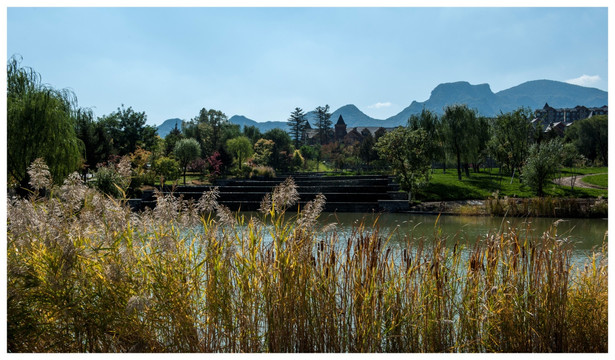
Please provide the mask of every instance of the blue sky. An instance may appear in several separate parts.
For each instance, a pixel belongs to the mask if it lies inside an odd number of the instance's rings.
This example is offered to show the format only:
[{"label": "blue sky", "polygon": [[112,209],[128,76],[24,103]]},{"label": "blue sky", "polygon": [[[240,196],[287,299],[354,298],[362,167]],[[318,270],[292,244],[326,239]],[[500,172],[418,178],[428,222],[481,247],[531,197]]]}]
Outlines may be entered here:
[{"label": "blue sky", "polygon": [[395,115],[413,101],[425,101],[437,84],[464,80],[474,84],[489,83],[494,93],[531,80],[550,79],[608,90],[608,8],[600,8],[195,8],[9,8],[7,12],[7,57],[18,54],[23,58],[22,65],[31,67],[41,74],[43,81],[55,87],[73,89],[82,107],[91,107],[96,116],[108,115],[122,104],[147,114],[149,124],[156,125],[169,118],[192,119],[202,107],[220,110],[230,116],[239,114],[258,121],[285,120],[296,106],[308,111],[327,103],[334,110],[346,104],[354,104],[371,117],[382,119]]}]

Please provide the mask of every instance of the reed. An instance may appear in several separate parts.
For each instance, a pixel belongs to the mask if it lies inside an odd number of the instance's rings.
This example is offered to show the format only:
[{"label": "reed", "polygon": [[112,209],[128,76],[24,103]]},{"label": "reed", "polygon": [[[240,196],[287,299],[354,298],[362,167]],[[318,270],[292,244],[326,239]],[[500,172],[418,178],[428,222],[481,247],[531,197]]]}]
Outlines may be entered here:
[{"label": "reed", "polygon": [[322,195],[295,212],[298,195],[292,178],[286,181],[262,202],[260,216],[247,219],[216,203],[216,191],[207,194],[197,203],[160,195],[156,209],[132,214],[126,204],[110,199],[72,178],[62,188],[50,189],[44,197],[34,193],[27,199],[10,198],[8,205],[7,300],[7,343],[9,352],[606,352],[608,348],[607,242],[580,265],[572,261],[572,244],[557,235],[557,223],[549,232],[533,235],[529,229],[509,228],[468,245],[442,234],[435,223],[433,237],[392,239],[393,234],[381,234],[377,224],[360,223],[348,234],[319,226],[316,220],[326,202]]}]

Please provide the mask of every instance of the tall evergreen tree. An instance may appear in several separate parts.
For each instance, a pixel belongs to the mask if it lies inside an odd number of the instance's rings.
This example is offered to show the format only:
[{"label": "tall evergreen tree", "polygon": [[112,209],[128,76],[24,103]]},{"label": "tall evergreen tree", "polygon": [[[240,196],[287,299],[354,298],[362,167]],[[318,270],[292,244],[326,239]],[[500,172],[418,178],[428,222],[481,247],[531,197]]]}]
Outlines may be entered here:
[{"label": "tall evergreen tree", "polygon": [[318,136],[320,144],[323,145],[329,142],[333,135],[332,123],[331,119],[331,113],[329,113],[329,106],[327,103],[324,107],[320,106],[315,109],[317,120],[316,129],[317,127]]},{"label": "tall evergreen tree", "polygon": [[305,114],[301,108],[296,107],[294,111],[291,114],[289,120],[288,118],[287,124],[289,127],[291,136],[294,140],[294,144],[296,149],[300,148],[303,137],[303,132],[305,131],[306,127],[307,120],[305,118]]}]

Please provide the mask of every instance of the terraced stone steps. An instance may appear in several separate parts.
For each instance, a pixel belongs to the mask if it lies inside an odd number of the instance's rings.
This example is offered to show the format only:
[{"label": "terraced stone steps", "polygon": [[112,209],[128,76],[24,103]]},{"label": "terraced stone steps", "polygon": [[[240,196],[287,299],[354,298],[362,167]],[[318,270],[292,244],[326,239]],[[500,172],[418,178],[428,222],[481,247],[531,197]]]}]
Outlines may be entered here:
[{"label": "terraced stone steps", "polygon": [[[344,176],[330,176],[297,174],[292,176],[297,187],[300,197],[298,204],[301,208],[309,201],[313,200],[320,192],[326,197],[325,212],[370,212],[398,210],[402,210],[407,203],[405,194],[399,192],[399,186],[393,182],[391,177],[376,175]],[[228,179],[220,180],[215,183],[219,191],[218,202],[228,207],[232,210],[255,211],[260,207],[260,202],[267,193],[271,193],[275,187],[284,181],[287,177],[278,177],[267,179]],[[204,192],[210,191],[213,186],[178,186],[174,188],[166,187],[162,189],[162,194],[170,194],[197,201]],[[144,193],[141,206],[155,207],[155,199],[153,191]]]}]

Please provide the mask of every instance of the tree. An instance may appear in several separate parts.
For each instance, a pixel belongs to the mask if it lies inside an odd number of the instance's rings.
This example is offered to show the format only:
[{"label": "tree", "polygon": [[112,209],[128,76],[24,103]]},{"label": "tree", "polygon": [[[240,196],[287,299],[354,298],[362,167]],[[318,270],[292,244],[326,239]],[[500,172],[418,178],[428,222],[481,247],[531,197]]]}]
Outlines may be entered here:
[{"label": "tree", "polygon": [[238,169],[241,170],[244,161],[253,154],[253,150],[252,145],[249,139],[245,136],[241,136],[236,138],[227,140],[226,145],[229,152],[233,154],[238,164]]},{"label": "tree", "polygon": [[43,158],[53,178],[57,181],[61,181],[71,173],[78,169],[82,160],[83,144],[78,138],[75,132],[75,113],[77,109],[77,101],[74,94],[67,90],[57,90],[49,86],[42,84],[40,75],[30,68],[19,67],[21,59],[13,57],[7,63],[7,175],[23,187],[27,187],[28,181],[27,167],[37,158]]},{"label": "tree", "polygon": [[271,140],[260,138],[254,145],[254,162],[258,165],[271,165],[271,159],[273,151],[274,146],[274,142]]},{"label": "tree", "polygon": [[599,115],[586,119],[575,121],[566,131],[566,139],[574,144],[579,152],[589,160],[593,162],[608,165],[608,116],[604,115]]},{"label": "tree", "polygon": [[303,136],[303,132],[305,131],[306,127],[307,119],[306,121],[305,115],[302,109],[297,107],[291,114],[289,120],[288,118],[287,124],[290,129],[290,133],[294,140],[294,145],[296,149],[300,148]]},{"label": "tree", "polygon": [[562,151],[563,147],[561,139],[556,139],[547,142],[543,141],[540,145],[534,144],[530,147],[528,159],[523,167],[522,174],[522,182],[529,186],[540,197],[544,195],[544,186],[552,176],[558,172],[562,162]]},{"label": "tree", "polygon": [[359,146],[359,158],[369,166],[372,161],[378,158],[377,152],[374,147],[376,143],[372,135],[368,130],[364,130],[364,136]]},{"label": "tree", "polygon": [[427,150],[432,163],[438,159],[444,159],[444,153],[441,141],[441,130],[440,121],[437,115],[429,110],[423,109],[419,115],[411,115],[408,121],[408,127],[413,130],[421,128],[425,131],[429,140],[430,147]]},{"label": "tree", "polygon": [[333,137],[332,122],[330,119],[331,115],[329,112],[329,105],[325,105],[324,107],[320,106],[315,109],[317,120],[316,127],[319,141],[321,145],[327,144]]},{"label": "tree", "polygon": [[163,185],[164,180],[168,180],[173,181],[177,179],[180,175],[180,171],[179,163],[174,159],[167,157],[162,156],[154,162],[154,171],[163,178],[161,181],[161,185]]},{"label": "tree", "polygon": [[275,128],[268,131],[263,135],[265,139],[272,140],[274,143],[272,150],[270,165],[276,170],[287,171],[290,164],[290,158],[293,152],[292,145],[292,140],[287,132],[279,128]]},{"label": "tree", "polygon": [[188,164],[200,156],[200,147],[198,143],[195,139],[189,138],[191,139],[183,139],[177,142],[174,150],[174,154],[183,170],[184,186],[186,183],[186,173]]},{"label": "tree", "polygon": [[218,110],[202,108],[197,116],[188,122],[183,124],[182,129],[186,138],[194,138],[199,142],[204,156],[208,156],[212,154],[216,151],[220,152],[228,139],[239,136],[240,132],[239,126],[229,123],[226,115],[222,112]]},{"label": "tree", "polygon": [[489,152],[493,158],[508,169],[514,175],[514,171],[520,171],[528,155],[530,146],[534,142],[533,138],[537,135],[530,121],[533,113],[528,109],[520,108],[512,112],[500,114],[493,120],[491,125],[492,135],[488,146]]},{"label": "tree", "polygon": [[249,138],[252,143],[255,144],[258,140],[262,138],[262,134],[260,130],[256,126],[252,125],[246,126],[248,125],[244,125],[243,131],[243,135]]},{"label": "tree", "polygon": [[402,189],[408,192],[408,200],[411,201],[413,196],[417,189],[429,182],[430,178],[430,169],[431,165],[429,153],[429,149],[431,145],[426,131],[421,128],[414,130],[407,128],[399,127],[381,137],[376,144],[376,148],[381,158],[388,161],[393,170]]},{"label": "tree", "polygon": [[112,146],[110,137],[101,123],[97,122],[93,119],[93,115],[91,109],[78,109],[75,115],[75,131],[77,136],[83,144],[83,161],[82,166],[83,176],[86,176],[88,170],[95,170],[98,164],[103,163],[107,160],[112,153]]},{"label": "tree", "polygon": [[118,155],[122,156],[134,152],[138,146],[150,151],[154,146],[156,142],[156,128],[152,126],[146,125],[147,117],[144,112],[135,112],[131,107],[125,108],[123,104],[116,111],[105,117],[101,120],[110,128],[111,135],[115,142],[114,145],[118,151]]},{"label": "tree", "polygon": [[165,145],[165,155],[170,155],[173,151],[177,142],[183,139],[184,137],[181,131],[178,127],[176,122],[174,129],[173,129],[168,133],[164,139]]},{"label": "tree", "polygon": [[466,170],[466,176],[469,176],[468,166],[467,168],[468,159],[472,156],[471,151],[475,149],[476,135],[475,130],[477,115],[475,111],[470,109],[465,105],[454,105],[445,107],[445,112],[442,118],[442,130],[445,147],[452,155],[456,157],[458,180],[461,180],[461,176],[462,160],[464,160],[464,166]]}]

